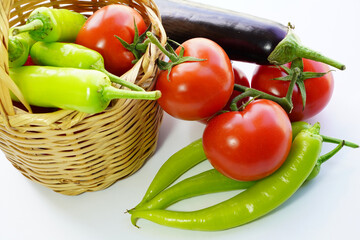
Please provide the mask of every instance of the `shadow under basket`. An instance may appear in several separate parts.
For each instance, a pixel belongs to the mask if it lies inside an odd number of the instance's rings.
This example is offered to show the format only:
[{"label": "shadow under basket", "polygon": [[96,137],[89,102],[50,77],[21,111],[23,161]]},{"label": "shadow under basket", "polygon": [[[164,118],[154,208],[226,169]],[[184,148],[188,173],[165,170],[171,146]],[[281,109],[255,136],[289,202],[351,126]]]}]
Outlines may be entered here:
[{"label": "shadow under basket", "polygon": [[[126,4],[137,10],[143,17],[147,24],[151,23],[152,27],[151,31],[160,38],[160,42],[164,45],[166,41],[166,34],[161,24],[160,17],[157,7],[152,0],[123,1],[107,0],[76,0],[72,1],[66,0],[29,1],[21,0],[1,0],[0,7],[0,107],[0,148],[4,153],[6,157],[24,176],[57,192],[67,195],[77,195],[84,192],[100,190],[106,188],[119,180],[136,172],[155,151],[163,113],[156,101],[123,99],[113,100],[107,109],[100,113],[91,115],[71,110],[54,110],[44,109],[40,112],[30,113],[11,101],[9,92],[13,85],[8,73],[8,62],[7,47],[9,27],[24,23],[32,10],[41,6],[68,9],[88,15],[109,4]],[[126,73],[121,77],[129,82],[133,82],[147,90],[153,90],[158,69],[155,62],[161,56],[161,52],[154,46],[150,44],[144,56]]]}]

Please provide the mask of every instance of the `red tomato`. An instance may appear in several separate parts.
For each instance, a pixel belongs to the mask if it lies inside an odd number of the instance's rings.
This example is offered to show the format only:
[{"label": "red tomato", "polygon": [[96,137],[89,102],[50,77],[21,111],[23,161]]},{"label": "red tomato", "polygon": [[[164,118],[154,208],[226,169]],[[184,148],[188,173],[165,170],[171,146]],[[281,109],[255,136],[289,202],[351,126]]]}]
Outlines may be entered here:
[{"label": "red tomato", "polygon": [[128,43],[133,43],[135,32],[134,20],[135,21],[140,35],[146,31],[147,27],[141,15],[135,10],[129,6],[117,4],[112,5],[108,5],[100,9],[90,16],[80,31],[76,39],[76,43],[97,51],[103,56],[106,70],[114,74],[119,76],[131,69],[133,65],[132,62],[135,58],[132,52],[128,51],[114,35],[118,36]]},{"label": "red tomato", "polygon": [[[324,109],[330,100],[333,92],[334,85],[333,74],[330,72],[322,77],[308,79],[304,80],[306,92],[306,102],[305,109],[303,109],[302,99],[297,85],[294,87],[292,99],[294,107],[292,111],[289,115],[291,121],[298,121],[307,119],[314,116]],[[286,96],[287,90],[290,83],[289,81],[271,80],[275,78],[286,76],[285,71],[272,66],[258,66],[253,76],[251,83],[251,87],[270,94],[280,97]],[[328,72],[329,68],[326,64],[307,59],[303,59],[304,67],[304,72]],[[286,67],[291,67],[288,63]]]},{"label": "red tomato", "polygon": [[[243,86],[250,87],[250,85],[248,79],[243,71],[241,71],[239,67],[233,65],[234,79],[235,84],[238,84]],[[230,108],[231,101],[237,96],[242,93],[243,92],[241,92],[234,90],[223,110],[228,110],[228,111],[232,110]],[[237,105],[239,107],[244,103],[246,103],[249,99],[249,97],[246,97],[239,101]],[[199,122],[206,124],[211,119],[203,119]]]},{"label": "red tomato", "polygon": [[[234,76],[234,80],[235,84],[238,84],[246,87],[250,87],[250,84],[248,79],[243,71],[238,67],[233,65]],[[242,92],[234,90],[224,109],[225,110],[230,110],[230,106],[231,102],[234,98],[242,93]],[[239,108],[243,103],[246,103],[249,99],[249,97],[245,97],[247,98],[244,98],[236,104]]]},{"label": "red tomato", "polygon": [[35,65],[33,61],[30,56],[29,54],[27,61],[24,63],[24,66],[28,66]]},{"label": "red tomato", "polygon": [[[158,102],[165,112],[177,118],[185,120],[198,120],[208,118],[213,115],[224,107],[233,91],[234,79],[231,62],[224,50],[218,44],[211,40],[203,38],[193,38],[183,43],[184,51],[184,56],[190,56],[206,60],[205,61],[187,62],[182,63],[173,67],[168,80],[168,71],[161,71],[157,79],[156,89],[161,91],[162,95]],[[181,48],[179,47],[176,51],[178,55]]]},{"label": "red tomato", "polygon": [[238,180],[244,181],[257,180],[266,177],[278,169],[285,160],[290,150],[292,139],[292,134],[291,123],[286,113],[281,106],[274,102],[264,99],[254,100],[254,101],[247,105],[243,111],[235,111],[227,112],[217,116],[210,120],[205,129],[203,135],[203,145],[205,153],[213,167],[226,176]]}]

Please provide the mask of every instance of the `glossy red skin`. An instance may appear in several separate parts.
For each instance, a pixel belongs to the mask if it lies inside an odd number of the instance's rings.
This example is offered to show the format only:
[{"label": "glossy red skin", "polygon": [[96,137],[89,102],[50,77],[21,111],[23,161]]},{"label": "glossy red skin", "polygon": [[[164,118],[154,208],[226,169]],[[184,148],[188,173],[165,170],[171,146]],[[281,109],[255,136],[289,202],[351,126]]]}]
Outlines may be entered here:
[{"label": "glossy red skin", "polygon": [[[248,79],[243,71],[238,67],[233,65],[234,76],[234,80],[235,84],[238,84],[246,87],[250,87],[250,84]],[[242,92],[234,90],[224,109],[225,110],[231,110],[230,107],[231,102],[234,98],[242,93]],[[249,97],[248,97],[241,99],[237,104],[238,108],[239,107],[244,103],[246,103],[249,99]]]},{"label": "glossy red skin", "polygon": [[[169,80],[167,77],[168,71],[161,71],[157,79],[156,89],[161,91],[162,95],[158,101],[159,105],[169,114],[174,117],[184,120],[198,120],[208,118],[213,115],[224,107],[233,91],[234,79],[231,62],[224,50],[216,43],[211,40],[203,38],[193,38],[181,44],[185,49],[184,56],[190,56],[207,60],[203,61],[189,62],[182,63],[173,67],[170,73]],[[175,51],[179,54],[180,47]]]},{"label": "glossy red skin", "polygon": [[27,61],[24,63],[24,66],[28,66],[35,65],[34,62],[33,62],[31,57],[30,56],[29,54]]},{"label": "glossy red skin", "polygon": [[[306,96],[306,103],[304,111],[301,96],[297,84],[294,88],[292,100],[294,107],[292,111],[289,115],[290,121],[298,121],[307,119],[313,117],[324,109],[329,102],[333,93],[334,85],[333,74],[330,72],[322,77],[309,79],[305,80]],[[251,87],[270,94],[280,97],[286,96],[287,91],[290,81],[270,80],[279,77],[286,76],[285,71],[272,66],[258,66],[251,81]],[[328,65],[310,60],[303,59],[304,67],[304,72],[327,72],[330,70]],[[291,67],[288,63],[287,67]]]},{"label": "glossy red skin", "polygon": [[213,167],[223,174],[233,179],[244,181],[258,180],[269,175],[278,169],[284,162],[290,150],[292,139],[291,123],[285,111],[278,104],[266,99],[259,99],[252,102],[242,111],[238,111],[226,112],[211,119],[204,130],[203,137],[203,145],[205,153]]},{"label": "glossy red skin", "polygon": [[134,24],[134,18],[140,35],[146,31],[147,27],[141,15],[137,11],[130,7],[119,4],[112,4],[101,8],[89,17],[77,36],[76,43],[97,51],[103,56],[106,70],[116,75],[120,76],[133,67],[132,61],[136,58],[131,52],[124,48],[120,41],[114,35],[118,36],[128,43],[132,43],[134,38],[135,29]]},{"label": "glossy red skin", "polygon": [[[234,79],[234,83],[237,84],[248,87],[250,87],[250,84],[248,79],[243,71],[238,67],[233,65]],[[230,111],[231,110],[230,107],[231,101],[237,96],[242,93],[242,92],[234,90],[230,97],[227,103],[223,109],[224,110]],[[237,103],[238,108],[239,107],[244,103],[246,103],[249,99],[249,97],[245,97],[247,98],[244,98]],[[203,119],[199,122],[206,124],[211,119]]]}]

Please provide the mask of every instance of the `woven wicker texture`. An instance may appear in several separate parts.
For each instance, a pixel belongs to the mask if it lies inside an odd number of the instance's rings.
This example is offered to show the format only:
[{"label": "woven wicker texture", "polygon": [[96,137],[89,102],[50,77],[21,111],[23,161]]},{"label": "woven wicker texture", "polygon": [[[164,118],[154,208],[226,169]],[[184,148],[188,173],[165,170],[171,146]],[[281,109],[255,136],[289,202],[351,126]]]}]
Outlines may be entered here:
[{"label": "woven wicker texture", "polygon": [[[105,0],[1,0],[0,5],[0,128],[0,148],[5,154],[8,160],[25,176],[57,192],[67,195],[76,195],[84,192],[104,189],[120,179],[128,176],[138,170],[155,150],[157,142],[159,127],[162,117],[162,111],[155,101],[120,99],[112,102],[108,109],[99,114],[91,115],[69,110],[47,111],[40,113],[32,113],[23,107],[15,106],[10,98],[9,90],[15,93],[18,91],[8,75],[8,65],[7,44],[9,27],[25,23],[28,15],[34,9],[41,6],[70,9],[88,16],[105,5],[119,3],[128,5],[139,11],[147,23],[152,23],[152,31],[159,37],[162,44],[166,43],[166,35],[161,24],[158,9],[152,0],[123,1]],[[152,90],[157,70],[155,61],[161,54],[155,46],[150,45],[146,52],[133,68],[121,77],[128,81],[134,82],[148,90]]]}]

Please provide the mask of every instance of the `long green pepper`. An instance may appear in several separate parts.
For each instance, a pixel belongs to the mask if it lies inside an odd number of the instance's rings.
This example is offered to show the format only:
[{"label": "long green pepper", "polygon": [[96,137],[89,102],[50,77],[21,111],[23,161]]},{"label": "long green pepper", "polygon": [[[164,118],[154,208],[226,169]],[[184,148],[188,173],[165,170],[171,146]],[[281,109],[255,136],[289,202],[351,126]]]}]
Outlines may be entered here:
[{"label": "long green pepper", "polygon": [[150,184],[143,198],[139,204],[134,208],[138,208],[150,200],[154,197],[160,192],[171,184],[187,171],[201,162],[205,161],[207,159],[202,146],[202,138],[194,141],[171,156],[161,167]]},{"label": "long green pepper", "polygon": [[139,206],[134,209],[127,211],[132,214],[134,211],[150,209],[164,209],[169,206],[179,201],[196,196],[212,193],[229,191],[233,190],[246,189],[250,187],[255,184],[255,181],[238,181],[227,177],[222,174],[215,169],[211,169],[206,171],[185,179],[166,189],[147,202]]},{"label": "long green pepper", "polygon": [[318,123],[312,127],[302,131],[294,138],[290,152],[286,161],[275,173],[264,179],[259,181],[254,185],[236,196],[216,205],[196,211],[182,212],[163,210],[141,210],[133,212],[131,218],[133,224],[136,225],[137,218],[143,218],[167,226],[185,229],[208,231],[224,230],[242,225],[252,221],[268,213],[280,205],[293,195],[304,182],[310,174],[314,167],[321,151],[322,139],[319,133],[320,127]]},{"label": "long green pepper", "polygon": [[80,45],[73,43],[51,42],[36,42],[32,47],[30,51],[30,55],[34,63],[38,65],[61,67],[67,67],[85,69],[93,69],[98,70],[104,73],[109,77],[111,81],[137,91],[146,91],[138,85],[128,82],[113,74],[105,70],[104,64],[104,60],[101,54],[96,51]]},{"label": "long green pepper", "polygon": [[[161,192],[152,199],[141,206],[128,211],[130,214],[134,211],[149,209],[164,209],[177,202],[186,199],[193,197],[211,193],[224,192],[234,190],[243,190],[249,188],[257,182],[255,181],[239,181],[226,177],[215,169],[211,169],[206,171],[185,179],[173,185]],[[344,140],[331,151],[319,157],[314,168],[306,180],[309,181],[316,177],[319,173],[322,164],[336,154],[344,145]]]},{"label": "long green pepper", "polygon": [[30,36],[36,41],[55,42],[55,41],[62,42],[74,42],[76,38],[79,31],[86,21],[86,17],[79,13],[75,12],[65,9],[60,9],[43,7],[39,7],[32,11],[25,25],[14,27],[13,36],[23,32],[29,32]]},{"label": "long green pepper", "polygon": [[[139,209],[149,208],[150,205],[154,206],[160,204],[166,205],[167,199],[161,199],[166,194],[160,193],[169,186],[184,173],[196,165],[206,160],[207,159],[202,146],[202,139],[198,139],[188,145],[171,156],[163,165],[159,170],[152,181],[140,203],[128,212]],[[312,127],[309,123],[301,121],[292,123],[292,134],[293,138],[303,130]],[[360,147],[357,144],[339,139],[321,135],[324,142],[330,142],[339,144],[354,148]],[[189,194],[198,195],[201,193],[189,193]],[[159,200],[164,203],[154,203]],[[159,192],[162,196],[156,197]],[[176,201],[175,196],[172,196],[174,201]],[[198,188],[206,188],[206,186],[202,186]],[[180,194],[179,199],[184,197]],[[315,172],[311,175],[315,176]],[[218,176],[214,174],[213,177]],[[205,175],[201,177],[204,179]],[[200,184],[198,181],[196,184]],[[182,193],[185,190],[181,190]],[[155,200],[151,200],[155,197]]]},{"label": "long green pepper", "polygon": [[[120,89],[113,87],[107,75],[97,70],[90,70],[71,68],[62,68],[46,66],[24,66],[10,69],[10,76],[20,90],[27,102],[31,105],[43,107],[49,107],[74,110],[91,114],[100,112],[106,109],[111,100],[120,98],[137,99],[154,100],[158,99],[162,94],[158,91],[153,91],[149,92],[143,91],[135,91]],[[13,100],[17,100],[16,96],[12,96]]]}]

